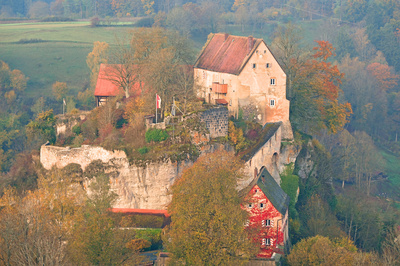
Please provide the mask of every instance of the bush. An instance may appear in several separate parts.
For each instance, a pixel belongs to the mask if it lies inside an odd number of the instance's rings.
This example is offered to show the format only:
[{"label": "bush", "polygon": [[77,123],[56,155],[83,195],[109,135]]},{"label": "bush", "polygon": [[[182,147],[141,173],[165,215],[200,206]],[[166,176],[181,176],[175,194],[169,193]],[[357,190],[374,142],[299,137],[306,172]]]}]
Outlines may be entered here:
[{"label": "bush", "polygon": [[154,18],[148,17],[147,18],[143,18],[137,21],[135,24],[136,27],[152,27],[152,26],[154,23]]},{"label": "bush", "polygon": [[91,21],[91,25],[89,26],[93,27],[97,27],[99,25],[100,21],[101,20],[97,17],[92,17],[90,21]]},{"label": "bush", "polygon": [[145,139],[147,143],[154,141],[154,142],[158,142],[166,140],[169,136],[167,132],[165,130],[157,129],[149,129],[146,133],[145,135]]},{"label": "bush", "polygon": [[75,21],[75,20],[70,18],[64,17],[59,17],[56,16],[52,17],[48,17],[41,20],[41,22],[68,22]]},{"label": "bush", "polygon": [[21,44],[36,43],[45,42],[44,40],[36,38],[33,38],[29,39],[20,39],[17,43]]},{"label": "bush", "polygon": [[141,155],[145,154],[149,151],[148,147],[142,147],[138,149],[138,151]]},{"label": "bush", "polygon": [[80,135],[82,131],[80,125],[75,125],[74,127],[73,125],[72,132],[76,135]]}]

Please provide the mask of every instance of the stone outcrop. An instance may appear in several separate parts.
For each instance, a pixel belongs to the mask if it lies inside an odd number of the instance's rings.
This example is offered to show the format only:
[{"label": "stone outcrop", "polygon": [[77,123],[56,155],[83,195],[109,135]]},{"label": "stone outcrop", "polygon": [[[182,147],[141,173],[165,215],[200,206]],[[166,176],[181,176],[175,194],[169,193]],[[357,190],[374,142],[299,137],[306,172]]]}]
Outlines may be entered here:
[{"label": "stone outcrop", "polygon": [[[81,165],[83,171],[93,160],[100,160],[104,163],[113,166],[117,173],[110,178],[112,190],[117,193],[118,198],[113,207],[118,208],[149,209],[165,209],[171,200],[171,186],[179,176],[183,169],[192,165],[194,163],[189,160],[178,162],[172,162],[169,160],[154,162],[149,162],[139,165],[130,164],[127,156],[124,151],[108,151],[101,147],[84,145],[78,148],[60,147],[42,145],[40,153],[40,160],[45,169],[51,169],[52,167],[63,168],[69,164],[74,163]],[[280,123],[267,124],[263,131],[263,139],[249,151],[244,154],[238,154],[245,162],[245,172],[247,176],[238,186],[238,189],[247,186],[262,167],[265,166],[277,182],[280,185],[280,174],[286,165],[295,162],[298,151],[291,141],[283,140],[282,136],[285,129],[280,121]],[[228,144],[208,143],[201,146],[201,156],[207,156],[207,153],[220,149],[231,151],[234,149]],[[89,180],[84,184],[88,187]]]},{"label": "stone outcrop", "polygon": [[[113,207],[118,208],[151,209],[165,209],[171,199],[170,188],[171,186],[184,168],[193,164],[189,161],[178,162],[172,163],[171,161],[157,162],[150,162],[144,166],[130,165],[126,155],[124,151],[108,151],[100,147],[84,145],[79,148],[66,148],[43,145],[41,148],[41,153],[40,160],[45,169],[50,169],[54,166],[61,169],[71,163],[79,163],[84,171],[91,161],[100,160],[104,163],[112,165],[117,171],[117,175],[110,177],[111,189],[119,196]],[[84,184],[88,187],[89,180]]]}]

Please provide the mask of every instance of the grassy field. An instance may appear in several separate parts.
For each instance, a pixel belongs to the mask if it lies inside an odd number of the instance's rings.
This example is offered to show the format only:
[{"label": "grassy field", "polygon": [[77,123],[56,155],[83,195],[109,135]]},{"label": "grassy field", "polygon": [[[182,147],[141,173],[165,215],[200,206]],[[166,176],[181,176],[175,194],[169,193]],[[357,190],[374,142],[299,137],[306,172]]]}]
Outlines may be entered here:
[{"label": "grassy field", "polygon": [[385,172],[388,176],[389,181],[395,186],[399,188],[400,188],[400,158],[392,154],[390,154],[384,151],[381,151],[381,153],[384,158],[386,162],[385,168]]},{"label": "grassy field", "polygon": [[[79,21],[75,22],[55,22],[0,24],[0,59],[9,64],[12,69],[20,69],[29,79],[28,88],[26,91],[27,96],[31,98],[37,98],[43,95],[47,95],[51,93],[51,86],[55,81],[66,82],[75,94],[87,85],[89,80],[89,70],[86,64],[86,57],[93,47],[93,42],[98,41],[104,41],[112,45],[115,41],[115,36],[122,36],[127,34],[132,27],[113,26],[92,28],[89,21]],[[221,32],[227,32],[234,35],[248,36],[252,35],[255,37],[264,38],[268,45],[273,39],[277,24],[273,23],[266,26],[262,29],[246,29],[243,33],[240,26],[230,25],[220,29]],[[306,42],[315,39],[315,32],[310,29],[316,26],[321,20],[304,23]],[[192,36],[195,50],[200,51],[207,39],[207,33],[203,36]],[[33,39],[38,39],[42,42],[32,43],[21,43],[20,40],[30,40]]]},{"label": "grassy field", "polygon": [[[66,82],[71,89],[76,92],[82,89],[89,79],[89,70],[86,64],[86,57],[93,47],[93,42],[98,41],[104,41],[111,44],[115,43],[115,35],[125,35],[132,28],[126,27],[105,27],[91,28],[88,22],[68,22],[64,23],[36,23],[0,24],[0,59],[9,64],[12,69],[20,69],[29,79],[28,88],[26,92],[29,97],[36,98],[49,92],[52,84],[56,81]],[[23,39],[39,39],[43,42],[33,43],[17,43]]]}]

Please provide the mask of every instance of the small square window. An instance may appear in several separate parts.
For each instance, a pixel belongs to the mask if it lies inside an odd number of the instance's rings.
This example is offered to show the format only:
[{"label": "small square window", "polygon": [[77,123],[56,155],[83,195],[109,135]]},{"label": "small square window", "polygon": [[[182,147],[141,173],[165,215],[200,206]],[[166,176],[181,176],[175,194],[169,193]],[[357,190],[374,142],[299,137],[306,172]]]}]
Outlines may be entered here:
[{"label": "small square window", "polygon": [[250,202],[248,205],[248,208],[252,208],[253,206],[252,202],[251,204]]},{"label": "small square window", "polygon": [[266,63],[266,68],[270,68],[271,67],[271,63]]},{"label": "small square window", "polygon": [[263,209],[265,207],[265,203],[260,203],[260,209]]},{"label": "small square window", "polygon": [[259,191],[256,189],[253,191],[256,193]]},{"label": "small square window", "polygon": [[275,106],[275,101],[276,100],[272,99],[270,101],[270,106]]},{"label": "small square window", "polygon": [[253,63],[253,69],[257,68],[256,67],[256,63]]},{"label": "small square window", "polygon": [[270,81],[270,85],[276,85],[276,79],[275,78],[271,78]]},{"label": "small square window", "polygon": [[269,238],[263,238],[262,241],[262,245],[266,246],[270,246],[271,244],[271,239]]}]

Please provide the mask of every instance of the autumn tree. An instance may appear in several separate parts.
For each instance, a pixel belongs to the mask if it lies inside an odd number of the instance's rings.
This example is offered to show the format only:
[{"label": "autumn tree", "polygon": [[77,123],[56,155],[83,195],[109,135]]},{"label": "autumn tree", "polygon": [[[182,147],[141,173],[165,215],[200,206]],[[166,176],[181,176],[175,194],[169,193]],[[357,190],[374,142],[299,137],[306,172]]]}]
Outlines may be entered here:
[{"label": "autumn tree", "polygon": [[133,265],[137,263],[138,256],[137,254],[138,250],[132,250],[130,244],[134,237],[128,230],[118,230],[115,226],[115,222],[108,214],[109,210],[116,198],[116,194],[110,190],[109,177],[103,173],[99,173],[90,185],[90,193],[84,208],[80,210],[79,219],[74,225],[68,244],[68,254],[73,264],[96,265],[132,264]]},{"label": "autumn tree", "polygon": [[92,89],[95,88],[100,68],[100,64],[104,64],[107,63],[107,54],[109,47],[109,46],[106,42],[102,42],[96,41],[93,46],[93,50],[89,53],[86,59],[86,62],[88,66],[91,71],[90,76],[90,84]]},{"label": "autumn tree", "polygon": [[304,239],[296,244],[287,259],[290,265],[352,265],[354,260],[357,253],[357,249],[352,242],[346,238],[343,238],[332,240],[327,237],[319,236],[315,236],[313,237]]},{"label": "autumn tree", "polygon": [[391,90],[396,86],[398,85],[399,75],[393,74],[393,70],[387,65],[374,62],[367,66],[367,70],[378,82],[380,89],[386,92]]},{"label": "autumn tree", "polygon": [[41,145],[48,141],[52,144],[54,144],[56,140],[55,124],[55,120],[53,110],[49,110],[39,114],[38,115],[35,120],[30,122],[26,127],[27,136],[29,141]]},{"label": "autumn tree", "polygon": [[244,226],[248,213],[240,208],[241,201],[236,190],[237,179],[243,178],[242,163],[232,155],[220,151],[209,155],[201,157],[193,166],[185,170],[182,175],[172,187],[173,198],[168,210],[171,215],[172,221],[165,238],[166,247],[172,254],[172,259],[175,264],[198,265],[214,265],[233,264],[238,265],[242,263],[251,255],[252,245],[245,232]]},{"label": "autumn tree", "polygon": [[54,95],[57,100],[61,100],[61,99],[65,98],[69,91],[66,83],[64,82],[60,82],[56,81],[52,86],[53,95]]},{"label": "autumn tree", "polygon": [[339,71],[337,66],[327,61],[330,57],[334,55],[334,49],[329,42],[321,41],[317,41],[318,46],[312,48],[315,52],[312,57],[307,60],[303,65],[299,66],[296,77],[292,80],[294,96],[291,101],[291,109],[290,111],[292,124],[296,127],[306,132],[312,132],[326,127],[330,132],[335,133],[342,130],[352,112],[351,104],[347,103],[340,103],[339,96],[341,92],[340,87],[344,74]]}]

